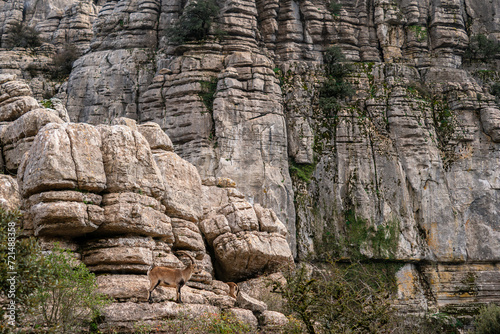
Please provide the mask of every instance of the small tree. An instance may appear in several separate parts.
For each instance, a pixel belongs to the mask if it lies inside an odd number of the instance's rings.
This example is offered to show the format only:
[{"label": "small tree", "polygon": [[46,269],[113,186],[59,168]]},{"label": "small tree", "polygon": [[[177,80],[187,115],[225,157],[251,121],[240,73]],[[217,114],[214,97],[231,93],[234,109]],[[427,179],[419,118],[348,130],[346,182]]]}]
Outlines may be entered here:
[{"label": "small tree", "polygon": [[317,332],[334,333],[382,333],[389,325],[389,317],[393,314],[389,301],[392,287],[394,283],[386,276],[384,271],[374,267],[358,263],[348,264],[328,264],[323,269],[315,268],[309,271],[305,265],[299,266],[295,271],[285,273],[286,286],[278,282],[274,283],[274,291],[280,294],[285,300],[290,312],[296,315],[304,324],[309,334],[313,334]]},{"label": "small tree", "polygon": [[465,51],[464,56],[465,60],[470,61],[474,60],[479,61],[483,61],[485,62],[494,59],[500,52],[500,42],[492,40],[483,34],[478,34],[471,37],[468,47]]},{"label": "small tree", "polygon": [[[72,253],[56,247],[48,254],[44,254],[34,238],[23,238],[20,227],[22,216],[18,211],[6,211],[0,207],[0,296],[15,301],[16,308],[15,319],[18,328],[36,325],[45,327],[47,330],[66,333],[79,332],[78,327],[84,326],[98,316],[107,301],[107,297],[97,292],[96,280],[94,274],[90,273],[83,263],[76,264]],[[12,328],[0,323],[0,333],[9,332]],[[0,319],[4,318],[5,310],[0,307]],[[15,259],[9,258],[14,250]],[[11,289],[15,287],[14,299]],[[15,284],[11,283],[14,276]]]},{"label": "small tree", "polygon": [[68,43],[64,45],[62,49],[60,49],[57,53],[53,55],[52,60],[52,65],[54,69],[52,73],[52,79],[62,80],[66,79],[70,74],[72,70],[74,61],[78,58],[78,51],[75,46]]},{"label": "small tree", "polygon": [[30,299],[32,306],[31,313],[39,324],[64,333],[77,331],[79,327],[90,324],[92,320],[98,317],[102,308],[108,303],[108,299],[105,295],[98,293],[95,275],[89,271],[83,263],[77,263],[72,253],[66,250],[55,248],[41,259],[40,273],[44,278],[43,284],[37,287]]},{"label": "small tree", "polygon": [[181,44],[187,41],[199,41],[205,39],[209,33],[212,24],[219,12],[219,8],[215,0],[197,0],[199,1],[194,1],[187,5],[179,19],[172,27],[166,29],[166,33],[172,43]]},{"label": "small tree", "polygon": [[475,332],[473,333],[480,334],[491,334],[500,333],[500,306],[494,304],[490,304],[481,308],[479,314],[475,318]]},{"label": "small tree", "polygon": [[42,43],[39,32],[35,28],[25,25],[21,22],[20,22],[13,25],[11,32],[11,42],[13,47],[17,47],[32,48],[39,47]]}]

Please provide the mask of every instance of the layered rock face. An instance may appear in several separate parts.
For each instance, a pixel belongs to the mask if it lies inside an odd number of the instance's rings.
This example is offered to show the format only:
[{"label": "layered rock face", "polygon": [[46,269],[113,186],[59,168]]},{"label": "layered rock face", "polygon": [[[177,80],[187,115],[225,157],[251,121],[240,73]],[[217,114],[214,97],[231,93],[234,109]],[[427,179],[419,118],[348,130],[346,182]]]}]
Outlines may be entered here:
[{"label": "layered rock face", "polygon": [[[81,227],[68,233],[87,233],[95,239],[85,245],[90,267],[101,273],[118,270],[133,274],[145,272],[151,255],[181,266],[171,253],[171,247],[213,255],[214,263],[204,263],[207,273],[215,269],[227,279],[238,279],[288,259],[284,236],[299,259],[328,250],[344,258],[364,257],[404,264],[398,275],[401,306],[412,310],[454,308],[500,300],[495,278],[500,245],[498,225],[500,109],[488,88],[499,80],[498,58],[487,63],[464,62],[464,54],[473,37],[481,34],[500,39],[499,10],[497,2],[408,0],[396,2],[387,0],[340,1],[339,13],[330,13],[326,2],[318,0],[295,1],[289,0],[221,2],[216,27],[227,32],[222,38],[174,46],[164,32],[182,13],[184,2],[127,0],[118,2],[77,2],[100,13],[80,18],[93,23],[93,38],[83,27],[82,44],[91,48],[76,61],[69,79],[59,92],[72,120],[101,126],[51,124],[40,137],[52,145],[63,148],[68,163],[54,174],[41,175],[36,164],[51,164],[51,158],[41,153],[23,168],[21,191],[29,197],[34,232],[59,238],[51,214],[61,214],[55,222]],[[335,114],[328,114],[318,106],[318,95],[324,80],[323,53],[331,45],[339,46],[352,66],[348,80],[356,90]],[[12,1],[1,3],[3,29],[20,20],[23,5],[35,22],[49,20],[41,6]],[[102,161],[92,156],[92,166],[71,164],[74,144],[86,133],[95,150],[77,149],[83,155],[100,152]],[[15,149],[24,153],[22,141],[2,130],[4,152]],[[136,129],[109,125],[122,115],[139,122]],[[265,260],[238,255],[241,249],[272,254]],[[21,155],[10,159],[5,152],[3,162],[8,170],[17,170]],[[172,147],[150,121],[169,133],[176,151]],[[55,44],[61,32],[46,24]],[[239,192],[220,178],[229,177],[237,182]],[[57,208],[59,202],[71,203],[71,213]],[[12,122],[22,114],[15,109],[5,121]],[[135,155],[133,165],[127,166],[121,158]],[[135,249],[132,255],[113,260],[127,249]],[[199,95],[209,93],[214,104],[207,104]],[[115,152],[116,144],[126,142],[125,152]],[[8,63],[9,73],[25,73]],[[188,191],[179,187],[180,178],[189,185]],[[15,64],[25,62],[17,52]],[[199,278],[198,284],[210,285],[209,281]],[[71,5],[60,0],[58,9]],[[88,174],[90,166],[101,174]],[[149,150],[142,146],[148,140]]]},{"label": "layered rock face", "polygon": [[[50,123],[43,127],[35,138],[31,148],[24,156],[19,168],[18,177],[25,213],[25,230],[30,231],[47,245],[62,240],[64,247],[79,251],[79,257],[91,271],[99,274],[100,289],[119,302],[106,308],[107,325],[131,330],[137,317],[143,319],[151,306],[145,304],[149,283],[145,274],[152,265],[183,268],[190,260],[177,251],[186,251],[192,254],[201,270],[189,280],[185,300],[192,305],[187,307],[174,307],[172,289],[161,289],[152,296],[175,315],[196,308],[201,312],[219,313],[221,309],[233,308],[237,305],[249,309],[249,304],[235,304],[235,300],[227,296],[228,290],[220,287],[224,283],[218,280],[244,279],[267,271],[273,271],[284,265],[293,265],[293,258],[286,239],[287,231],[272,210],[250,205],[235,188],[218,188],[224,186],[235,187],[234,181],[227,179],[208,185],[203,185],[196,168],[173,152],[171,141],[155,122],[137,126],[134,120],[121,118],[114,121],[115,125],[94,126],[82,123]],[[215,231],[207,227],[213,214],[233,227]],[[218,238],[207,245],[215,250],[213,259],[207,250],[203,236],[208,234]],[[131,314],[116,320],[117,312],[123,314],[124,301]],[[257,321],[252,311],[235,308],[233,312],[247,314]],[[154,311],[152,318],[159,320],[166,316],[161,312]],[[228,192],[237,199],[230,202]]]}]

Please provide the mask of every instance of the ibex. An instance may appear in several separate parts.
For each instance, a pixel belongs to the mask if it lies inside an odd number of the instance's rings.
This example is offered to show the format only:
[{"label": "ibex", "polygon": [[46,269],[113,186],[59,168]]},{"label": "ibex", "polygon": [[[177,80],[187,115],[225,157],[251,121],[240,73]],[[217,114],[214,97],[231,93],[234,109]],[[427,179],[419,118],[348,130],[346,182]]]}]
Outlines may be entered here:
[{"label": "ibex", "polygon": [[182,303],[181,294],[181,289],[187,282],[191,278],[192,274],[199,271],[192,256],[184,252],[182,252],[190,258],[192,262],[183,269],[170,268],[166,267],[156,267],[152,266],[148,272],[148,277],[150,281],[150,287],[148,291],[148,299],[149,303],[152,303],[152,291],[160,284],[176,288],[176,302]]},{"label": "ibex", "polygon": [[229,294],[230,296],[236,299],[237,297],[238,291],[239,293],[239,288],[237,284],[232,282],[226,282],[230,289]]}]

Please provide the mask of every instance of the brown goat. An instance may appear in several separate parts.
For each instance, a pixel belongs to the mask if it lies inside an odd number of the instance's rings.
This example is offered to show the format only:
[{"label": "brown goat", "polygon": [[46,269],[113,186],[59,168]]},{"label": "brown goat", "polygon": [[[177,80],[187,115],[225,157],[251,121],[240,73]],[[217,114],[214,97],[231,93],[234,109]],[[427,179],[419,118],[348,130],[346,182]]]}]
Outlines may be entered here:
[{"label": "brown goat", "polygon": [[181,293],[181,289],[187,282],[191,277],[193,273],[198,272],[194,259],[192,256],[184,252],[182,252],[190,258],[191,263],[183,269],[172,268],[164,267],[152,267],[148,272],[148,277],[150,281],[150,287],[148,291],[148,299],[149,303],[152,303],[152,298],[151,296],[153,291],[157,286],[161,284],[167,286],[176,288],[176,302],[182,303]]},{"label": "brown goat", "polygon": [[229,294],[230,296],[236,299],[237,297],[238,291],[239,293],[239,288],[237,284],[233,282],[226,282],[230,289]]}]

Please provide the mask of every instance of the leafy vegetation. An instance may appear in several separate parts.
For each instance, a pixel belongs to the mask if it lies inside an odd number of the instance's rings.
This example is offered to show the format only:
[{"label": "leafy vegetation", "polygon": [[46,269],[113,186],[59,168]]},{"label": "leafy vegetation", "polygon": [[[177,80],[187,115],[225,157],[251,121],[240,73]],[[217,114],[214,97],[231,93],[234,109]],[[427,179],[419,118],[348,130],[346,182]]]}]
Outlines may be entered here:
[{"label": "leafy vegetation", "polygon": [[181,44],[190,41],[200,41],[205,39],[209,33],[212,25],[219,12],[219,7],[215,0],[197,0],[199,1],[194,1],[187,5],[179,19],[174,25],[166,30],[166,34],[172,43],[177,44]]},{"label": "leafy vegetation", "polygon": [[218,81],[216,77],[212,77],[209,81],[199,81],[201,87],[201,91],[198,94],[202,100],[205,106],[209,112],[213,112],[213,104],[215,99],[215,95],[217,87]]},{"label": "leafy vegetation", "polygon": [[45,108],[52,108],[54,107],[53,102],[49,99],[45,99],[41,101],[40,100],[40,104]]},{"label": "leafy vegetation", "polygon": [[362,248],[370,249],[376,257],[382,258],[390,260],[395,258],[396,253],[399,241],[399,224],[397,220],[387,222],[376,227],[370,225],[368,221],[358,217],[353,209],[349,209],[343,213],[345,225],[342,232],[336,232],[336,227],[328,224],[323,233],[320,240],[316,240],[315,245],[317,259],[323,260],[344,258],[346,256],[355,260],[363,260],[366,258],[362,253]]},{"label": "leafy vegetation", "polygon": [[95,275],[89,271],[83,263],[76,263],[73,255],[68,251],[56,248],[47,255],[41,256],[40,261],[39,272],[43,280],[42,284],[36,288],[30,298],[31,305],[37,306],[32,308],[31,313],[40,325],[65,333],[78,331],[83,324],[88,325],[96,318],[100,316],[100,311],[108,302],[107,297],[97,292],[97,287]]},{"label": "leafy vegetation", "polygon": [[67,79],[70,74],[72,70],[74,61],[78,58],[78,50],[74,45],[70,44],[65,44],[62,49],[59,50],[52,58],[52,65],[54,69],[52,73],[52,78],[56,80],[63,80]]},{"label": "leafy vegetation", "polygon": [[490,304],[481,308],[478,314],[475,318],[475,332],[473,333],[480,334],[489,334],[500,333],[500,306],[494,304]]},{"label": "leafy vegetation", "polygon": [[[24,238],[18,237],[13,241],[12,229],[15,224],[15,236],[22,235],[19,226],[22,216],[17,212],[8,212],[0,208],[0,276],[1,296],[8,297],[12,287],[11,280],[13,270],[16,274],[15,298],[8,298],[16,302],[16,326],[31,331],[42,330],[42,331],[67,333],[80,332],[83,326],[88,326],[92,320],[98,317],[107,300],[105,296],[97,292],[96,280],[94,274],[90,273],[83,263],[77,264],[72,253],[57,247],[47,253],[43,253],[34,238]],[[15,251],[14,271],[9,265],[8,254],[11,249]],[[4,324],[0,324],[0,332],[9,332],[12,328]],[[0,316],[4,318],[5,310],[0,309]]]},{"label": "leafy vegetation", "polygon": [[292,177],[294,176],[303,181],[307,183],[311,181],[312,174],[314,173],[315,168],[315,164],[301,163],[296,163],[292,160],[290,160],[289,163],[289,170],[290,174]]},{"label": "leafy vegetation", "polygon": [[393,312],[390,306],[390,291],[394,289],[395,282],[381,276],[381,271],[375,271],[361,263],[346,264],[330,263],[321,268],[313,267],[307,267],[303,264],[296,269],[285,273],[286,284],[274,282],[274,291],[284,298],[288,312],[294,315],[303,322],[307,332],[311,334],[320,332],[331,333],[380,333],[388,328],[390,318]]},{"label": "leafy vegetation", "polygon": [[40,37],[40,33],[34,28],[26,25],[21,22],[13,25],[11,32],[11,42],[13,47],[35,48],[41,46],[42,42]]},{"label": "leafy vegetation", "polygon": [[[27,311],[29,293],[38,286],[43,279],[39,274],[37,268],[40,251],[34,239],[31,238],[8,240],[14,236],[8,234],[13,232],[17,237],[20,233],[19,226],[21,219],[21,214],[17,211],[7,211],[0,207],[0,295],[4,297],[8,296],[12,285],[9,279],[13,276],[8,273],[12,272],[16,272],[15,297],[16,306],[19,307],[16,313],[16,321],[23,321]],[[9,267],[9,256],[11,251],[14,251],[15,259],[15,270]],[[0,325],[0,332],[5,332],[9,330],[4,323]],[[4,318],[6,312],[4,308],[0,308],[0,318]]]},{"label": "leafy vegetation", "polygon": [[494,96],[495,96],[497,101],[500,101],[500,82],[496,82],[492,84],[490,88],[490,93]]},{"label": "leafy vegetation", "polygon": [[482,34],[478,34],[471,37],[469,44],[464,54],[464,59],[467,61],[481,61],[486,62],[491,60],[495,58],[500,52],[500,43],[497,41],[489,39],[486,35]]},{"label": "leafy vegetation", "polygon": [[344,81],[345,77],[351,70],[350,66],[343,63],[345,59],[341,51],[338,47],[331,47],[324,53],[324,67],[326,79],[319,91],[319,105],[323,112],[325,117],[329,118],[336,117],[339,107],[339,100],[352,95],[354,91],[350,83]]}]

